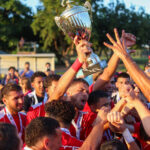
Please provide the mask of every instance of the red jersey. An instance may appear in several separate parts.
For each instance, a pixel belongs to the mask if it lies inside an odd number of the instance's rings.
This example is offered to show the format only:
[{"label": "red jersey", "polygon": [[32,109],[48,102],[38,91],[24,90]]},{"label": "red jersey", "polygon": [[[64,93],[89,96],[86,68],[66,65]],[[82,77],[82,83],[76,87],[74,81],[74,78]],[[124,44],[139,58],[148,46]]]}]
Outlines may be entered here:
[{"label": "red jersey", "polygon": [[87,136],[88,136],[91,131],[93,127],[92,125],[97,115],[96,114],[91,112],[91,113],[80,111],[79,110],[78,117],[77,115],[76,119],[73,120],[71,125],[70,128],[71,135],[77,138],[77,139],[84,140],[85,140]]},{"label": "red jersey", "polygon": [[137,138],[137,140],[141,143],[142,149],[143,150],[150,150],[150,144],[148,144],[143,140],[140,138],[140,124],[142,123],[137,122],[139,123],[134,124],[134,131],[135,131],[133,135],[133,137]]},{"label": "red jersey", "polygon": [[[88,113],[90,112],[87,112],[79,111],[78,115],[76,119],[72,121],[72,123],[70,127],[70,131],[71,135],[75,137],[80,140],[85,140],[90,133],[93,127],[93,123],[95,120],[97,116],[97,114],[92,112]],[[112,140],[113,138],[112,134],[110,130],[111,129],[107,129],[104,133],[103,136],[102,143],[108,140]]]},{"label": "red jersey", "polygon": [[38,117],[44,117],[45,116],[45,112],[44,108],[45,104],[43,103],[38,103],[38,104],[31,106],[27,114],[26,121],[26,125],[28,125],[31,121],[32,120]]},{"label": "red jersey", "polygon": [[69,130],[65,128],[61,128],[62,132],[62,145],[60,149],[61,150],[65,150],[63,149],[68,150],[73,150],[77,149],[82,146],[83,142],[83,141],[77,139],[71,135]]},{"label": "red jersey", "polygon": [[15,115],[11,115],[8,109],[7,108],[6,106],[5,108],[0,111],[0,122],[10,123],[10,124],[14,125],[17,129],[19,135],[23,140],[24,142],[24,134],[26,123],[26,114],[22,112],[19,112]]}]

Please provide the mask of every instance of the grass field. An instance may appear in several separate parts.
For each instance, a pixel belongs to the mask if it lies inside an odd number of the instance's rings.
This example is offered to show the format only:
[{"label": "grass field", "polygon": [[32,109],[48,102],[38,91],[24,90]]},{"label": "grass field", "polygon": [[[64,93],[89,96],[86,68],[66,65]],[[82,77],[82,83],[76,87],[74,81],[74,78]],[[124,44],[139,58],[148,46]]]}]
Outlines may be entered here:
[{"label": "grass field", "polygon": [[[148,58],[146,57],[133,57],[133,59],[143,71],[144,69],[144,67],[147,62],[148,62]],[[56,73],[61,74],[63,74],[67,68],[65,66],[59,65],[57,63],[57,59],[56,62]],[[123,62],[122,64],[122,61],[121,61],[118,67],[117,71],[119,72],[122,71],[120,72],[126,71],[126,67],[125,69]],[[75,58],[76,57],[72,57],[71,60],[72,64],[74,62]],[[100,58],[103,60],[106,58],[102,57]]]},{"label": "grass field", "polygon": [[[148,62],[148,58],[144,57],[140,58],[134,57],[133,59],[143,71],[144,69],[144,67],[147,62]],[[123,63],[121,61],[117,70],[118,71],[126,71],[126,68],[125,68]]]}]

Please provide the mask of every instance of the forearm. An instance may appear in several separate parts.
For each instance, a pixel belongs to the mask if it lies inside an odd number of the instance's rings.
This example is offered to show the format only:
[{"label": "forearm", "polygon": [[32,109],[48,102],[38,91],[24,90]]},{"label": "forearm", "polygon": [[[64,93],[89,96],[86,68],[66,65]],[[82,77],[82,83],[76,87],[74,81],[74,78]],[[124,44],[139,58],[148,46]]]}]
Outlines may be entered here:
[{"label": "forearm", "polygon": [[110,60],[109,60],[107,68],[104,69],[104,71],[99,77],[94,85],[93,89],[96,90],[100,89],[103,85],[110,81],[118,66],[119,62],[119,60],[120,60],[118,56],[114,53]]},{"label": "forearm", "polygon": [[99,146],[100,145],[103,134],[103,128],[104,124],[102,123],[103,122],[99,123],[93,127],[92,131],[91,132],[84,142],[80,149],[81,150],[96,150]]},{"label": "forearm", "polygon": [[111,111],[112,112],[121,112],[124,107],[125,106],[127,102],[122,99],[123,100],[121,100],[115,105]]},{"label": "forearm", "polygon": [[137,111],[139,115],[145,130],[148,135],[150,136],[150,130],[149,126],[150,122],[150,112],[147,108],[140,100],[136,100],[134,103],[134,106]]},{"label": "forearm", "polygon": [[130,55],[127,54],[127,55],[122,56],[122,60],[131,77],[137,85],[141,90],[145,96],[148,100],[149,102],[150,100],[150,80],[148,76],[142,71],[132,59],[130,56]]},{"label": "forearm", "polygon": [[[63,96],[70,84],[74,78],[79,69],[80,69],[82,65],[83,64],[78,61],[77,63],[77,59],[74,64],[67,70],[59,80],[58,83],[57,87],[54,93],[52,94],[54,95],[51,95],[49,100],[57,100],[62,96]],[[77,69],[72,66],[75,65],[75,67],[79,67]]]}]

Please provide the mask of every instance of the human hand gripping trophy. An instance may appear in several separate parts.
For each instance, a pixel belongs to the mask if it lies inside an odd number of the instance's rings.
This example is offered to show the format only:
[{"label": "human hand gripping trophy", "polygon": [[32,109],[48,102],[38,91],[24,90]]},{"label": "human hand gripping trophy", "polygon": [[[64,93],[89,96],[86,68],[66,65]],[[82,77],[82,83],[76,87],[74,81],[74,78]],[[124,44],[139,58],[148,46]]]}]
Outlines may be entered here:
[{"label": "human hand gripping trophy", "polygon": [[[62,0],[62,4],[60,4],[64,7],[65,6],[67,5],[66,9],[65,10],[60,16],[56,16],[55,19],[56,23],[61,30],[71,38],[74,39],[77,35],[80,40],[82,40],[83,39],[89,41],[91,36],[92,24],[91,26],[92,14],[91,4],[89,2],[85,2],[84,6],[77,5],[73,5],[74,1],[71,0]],[[98,56],[94,53],[93,52],[88,56],[87,61],[87,63],[88,65],[86,69],[83,69],[84,76],[87,76],[97,72],[103,72],[104,69],[107,65],[106,61],[101,61]],[[65,1],[66,1],[66,5],[65,5]],[[90,16],[89,14],[90,11]]]}]

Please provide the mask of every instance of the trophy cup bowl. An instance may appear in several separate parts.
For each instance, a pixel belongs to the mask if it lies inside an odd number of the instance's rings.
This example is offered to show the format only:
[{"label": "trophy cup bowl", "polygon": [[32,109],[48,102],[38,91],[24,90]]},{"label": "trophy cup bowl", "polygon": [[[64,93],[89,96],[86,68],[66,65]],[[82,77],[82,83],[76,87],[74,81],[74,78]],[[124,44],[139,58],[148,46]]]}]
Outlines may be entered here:
[{"label": "trophy cup bowl", "polygon": [[[80,6],[72,5],[73,1],[69,0],[67,0],[66,5],[67,3],[67,7],[66,9],[60,16],[56,16],[55,19],[55,21],[59,28],[66,34],[71,38],[74,39],[75,36],[78,35],[79,39],[84,39],[88,41],[90,40],[92,27],[91,23],[92,17],[93,16],[89,15],[89,12],[92,13],[91,6],[89,2],[85,2],[84,6]],[[87,68],[83,70],[84,75],[86,76],[94,73],[100,71],[98,72],[103,72],[103,69],[107,66],[106,62],[100,60],[98,56],[92,52],[88,58],[87,60],[88,66]],[[64,6],[64,2],[65,0],[62,1],[62,6]]]},{"label": "trophy cup bowl", "polygon": [[89,41],[89,40],[91,36],[91,28],[92,30],[91,23],[91,19],[88,12],[89,10],[85,7],[81,6],[77,6],[73,5],[71,8],[70,4],[65,11],[59,16],[55,17],[55,21],[58,26],[64,33],[69,35],[73,40],[75,36],[78,35],[80,39],[85,39]]}]

